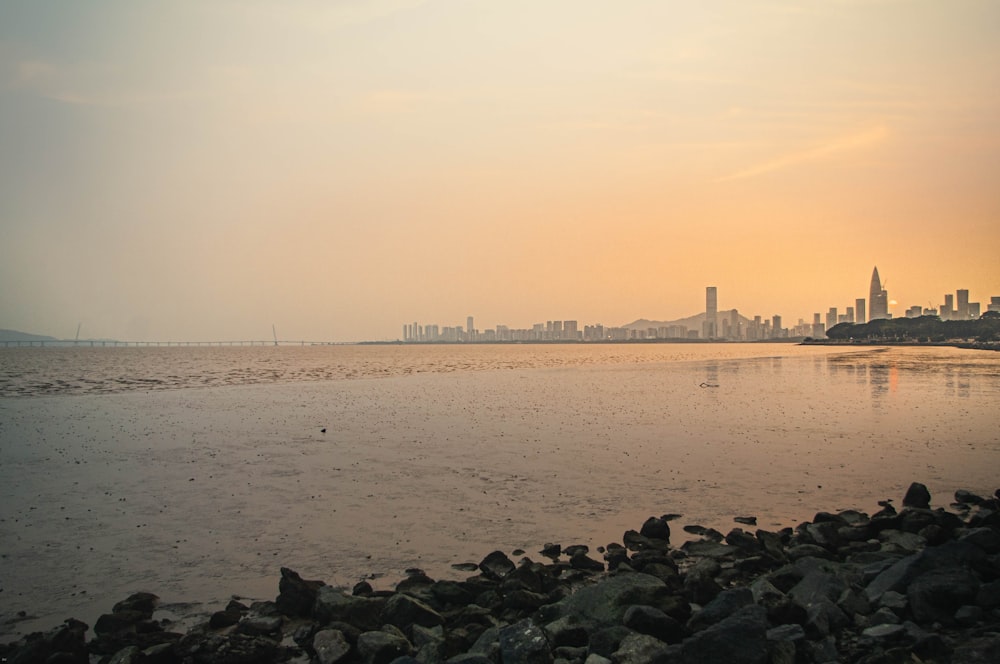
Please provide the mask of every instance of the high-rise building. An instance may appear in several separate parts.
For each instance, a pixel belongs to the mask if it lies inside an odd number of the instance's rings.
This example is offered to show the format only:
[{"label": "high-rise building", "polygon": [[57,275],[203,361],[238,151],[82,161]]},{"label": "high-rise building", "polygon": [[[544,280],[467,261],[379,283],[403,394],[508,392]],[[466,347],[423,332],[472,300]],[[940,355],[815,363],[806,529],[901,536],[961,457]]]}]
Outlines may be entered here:
[{"label": "high-rise building", "polygon": [[475,341],[474,320],[473,316],[467,316],[466,336],[469,341]]},{"label": "high-rise building", "polygon": [[774,315],[772,318],[772,322],[771,333],[773,338],[780,338],[784,336],[784,331],[782,327],[782,317],[779,315]]},{"label": "high-rise building", "polygon": [[836,307],[830,307],[826,316],[826,329],[828,330],[838,324],[838,311]]},{"label": "high-rise building", "polygon": [[940,308],[940,316],[942,320],[951,320],[954,316],[954,296],[951,294],[944,294],[944,302]]},{"label": "high-rise building", "polygon": [[578,321],[574,320],[568,320],[563,322],[563,339],[566,340],[576,341],[578,338]]},{"label": "high-rise building", "polygon": [[857,298],[855,301],[855,321],[859,324],[867,323],[866,312],[866,302],[864,298]]},{"label": "high-rise building", "polygon": [[887,291],[883,288],[876,265],[873,271],[870,285],[869,304],[870,320],[885,319],[889,317],[888,308],[888,300]]},{"label": "high-rise building", "polygon": [[846,315],[845,313],[846,318],[845,322],[851,323],[851,324],[855,323],[855,311],[854,307],[847,307],[846,310]]},{"label": "high-rise building", "polygon": [[969,305],[969,291],[966,289],[958,289],[956,292],[956,308],[955,317],[959,320],[966,320],[970,318]]},{"label": "high-rise building", "polygon": [[703,325],[703,338],[709,339],[717,337],[717,287],[706,287],[706,310],[705,319]]}]

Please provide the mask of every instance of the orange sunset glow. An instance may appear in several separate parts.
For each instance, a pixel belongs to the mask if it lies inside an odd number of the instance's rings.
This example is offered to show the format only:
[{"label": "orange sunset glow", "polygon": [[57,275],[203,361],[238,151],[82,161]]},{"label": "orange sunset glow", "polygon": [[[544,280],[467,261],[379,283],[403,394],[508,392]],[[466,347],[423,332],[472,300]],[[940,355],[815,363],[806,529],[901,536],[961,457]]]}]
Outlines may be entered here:
[{"label": "orange sunset glow", "polygon": [[143,3],[108,0],[82,3],[4,2],[0,18],[0,327],[70,338],[80,324],[85,336],[135,340],[267,338],[275,325],[283,338],[345,341],[395,339],[410,320],[457,326],[475,314],[477,326],[528,326],[551,318],[618,326],[642,318],[669,320],[704,311],[706,285],[718,286],[719,309],[795,321],[866,296],[872,268],[877,264],[897,316],[910,305],[938,306],[944,293],[964,288],[983,305],[1000,290],[1000,4],[992,0],[649,1],[484,2],[460,0],[271,0]]}]

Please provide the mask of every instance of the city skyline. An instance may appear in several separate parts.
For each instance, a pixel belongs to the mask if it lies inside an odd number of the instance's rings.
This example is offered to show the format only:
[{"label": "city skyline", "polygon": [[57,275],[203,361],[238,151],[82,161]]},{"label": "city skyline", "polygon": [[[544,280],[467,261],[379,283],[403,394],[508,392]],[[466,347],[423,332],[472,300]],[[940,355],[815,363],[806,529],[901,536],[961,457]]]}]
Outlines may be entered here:
[{"label": "city skyline", "polygon": [[[497,322],[495,328],[477,329],[474,325],[474,316],[467,317],[465,326],[414,322],[404,324],[399,340],[406,342],[521,341],[614,341],[645,339],[701,339],[757,341],[788,338],[823,337],[826,330],[842,323],[861,323],[893,317],[889,307],[898,304],[889,298],[888,293],[875,265],[869,285],[869,299],[858,298],[841,312],[837,306],[828,307],[824,318],[822,312],[813,312],[811,322],[802,317],[785,327],[782,314],[774,314],[769,317],[741,312],[738,307],[718,310],[718,287],[706,286],[703,312],[671,320],[653,321],[642,319],[616,325],[606,325],[601,322],[588,322],[581,327],[577,319],[561,320],[549,319],[524,328]],[[904,317],[937,316],[944,320],[976,319],[985,311],[1000,312],[1000,296],[991,296],[987,304],[969,301],[969,289],[956,289],[954,293],[944,293],[940,307],[914,305],[903,310]]]},{"label": "city skyline", "polygon": [[795,322],[867,299],[866,278],[877,263],[897,317],[911,306],[936,307],[953,283],[982,303],[1000,290],[1000,198],[996,194],[1000,144],[1000,4],[992,0],[774,3],[767,0],[645,0],[613,5],[592,0],[493,3],[452,0],[279,0],[148,3],[114,0],[58,4],[8,0],[0,12],[0,327],[41,334],[136,340],[270,338],[273,323],[283,338],[346,341],[397,338],[403,321],[434,320],[457,326],[472,312],[481,328],[568,318],[619,326],[640,316],[672,321],[704,310],[706,285],[717,286],[720,306]]}]

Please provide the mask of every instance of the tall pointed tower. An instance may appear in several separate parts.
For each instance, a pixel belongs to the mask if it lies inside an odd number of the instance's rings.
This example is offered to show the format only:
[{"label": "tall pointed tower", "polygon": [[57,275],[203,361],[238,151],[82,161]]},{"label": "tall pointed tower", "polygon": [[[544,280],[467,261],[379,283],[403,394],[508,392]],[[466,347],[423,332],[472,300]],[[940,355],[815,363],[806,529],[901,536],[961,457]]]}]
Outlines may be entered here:
[{"label": "tall pointed tower", "polygon": [[869,320],[884,319],[888,318],[888,299],[887,292],[882,286],[878,271],[876,266],[873,271],[870,285],[869,302]]}]

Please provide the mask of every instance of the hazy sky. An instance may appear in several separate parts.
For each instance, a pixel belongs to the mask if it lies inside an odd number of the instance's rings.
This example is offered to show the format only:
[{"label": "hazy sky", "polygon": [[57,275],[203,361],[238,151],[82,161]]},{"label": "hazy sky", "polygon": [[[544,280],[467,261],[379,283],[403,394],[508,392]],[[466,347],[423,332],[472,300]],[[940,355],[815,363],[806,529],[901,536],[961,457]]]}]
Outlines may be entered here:
[{"label": "hazy sky", "polygon": [[874,264],[899,306],[940,304],[944,292],[967,287],[974,301],[1000,294],[1000,3],[995,0],[703,0],[492,0],[163,0],[7,0],[0,4],[0,327],[63,337],[109,337],[132,340],[269,338],[274,323],[281,339],[344,340],[398,338],[404,321],[457,326],[474,314],[478,329],[565,319],[616,326],[641,317],[666,320],[702,311],[705,285],[718,286],[720,308],[794,321],[865,296]]}]

